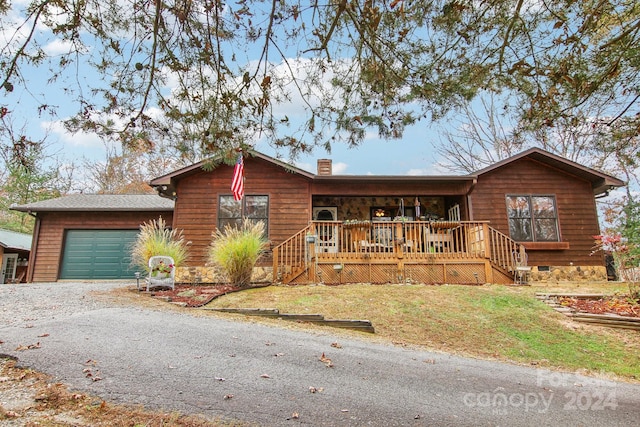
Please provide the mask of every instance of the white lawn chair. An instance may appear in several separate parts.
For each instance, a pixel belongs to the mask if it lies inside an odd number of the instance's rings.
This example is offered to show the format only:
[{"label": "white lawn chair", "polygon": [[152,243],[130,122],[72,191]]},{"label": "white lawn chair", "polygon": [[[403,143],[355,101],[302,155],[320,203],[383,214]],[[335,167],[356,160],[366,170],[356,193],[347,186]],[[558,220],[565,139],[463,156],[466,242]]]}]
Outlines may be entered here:
[{"label": "white lawn chair", "polygon": [[514,266],[514,284],[523,285],[528,284],[531,273],[532,268],[528,264],[528,256],[526,252],[522,251],[512,251]]},{"label": "white lawn chair", "polygon": [[[147,292],[151,288],[160,288],[158,287],[175,289],[175,264],[173,258],[166,256],[153,256],[148,260],[149,272],[146,281]],[[154,271],[155,268],[161,264],[168,266],[172,266],[169,273],[164,275]]]}]

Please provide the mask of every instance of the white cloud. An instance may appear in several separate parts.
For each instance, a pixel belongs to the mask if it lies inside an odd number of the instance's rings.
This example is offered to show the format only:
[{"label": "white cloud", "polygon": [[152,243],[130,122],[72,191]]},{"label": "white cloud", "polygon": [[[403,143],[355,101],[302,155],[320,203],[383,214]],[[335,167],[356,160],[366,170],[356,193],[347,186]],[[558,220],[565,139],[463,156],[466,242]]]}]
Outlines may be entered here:
[{"label": "white cloud", "polygon": [[336,163],[332,163],[332,173],[335,175],[340,175],[345,174],[348,168],[348,164],[343,162],[334,162]]},{"label": "white cloud", "polygon": [[105,150],[105,146],[104,143],[97,135],[83,132],[71,133],[66,130],[62,121],[57,121],[53,122],[42,122],[41,127],[60,143],[62,150],[68,153],[68,150],[72,150],[71,154],[75,155],[77,158],[78,150],[82,150],[82,154],[104,154]]},{"label": "white cloud", "polygon": [[66,41],[59,39],[55,39],[44,46],[44,51],[49,55],[56,55],[63,54],[69,52],[71,45],[70,41]]}]

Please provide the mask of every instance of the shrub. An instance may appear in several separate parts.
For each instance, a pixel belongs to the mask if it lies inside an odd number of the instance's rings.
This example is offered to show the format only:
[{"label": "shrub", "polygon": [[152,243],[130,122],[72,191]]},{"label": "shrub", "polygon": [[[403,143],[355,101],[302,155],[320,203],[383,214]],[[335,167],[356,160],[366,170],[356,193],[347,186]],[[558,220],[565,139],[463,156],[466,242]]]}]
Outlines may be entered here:
[{"label": "shrub", "polygon": [[214,233],[208,256],[209,262],[219,265],[228,277],[230,282],[243,288],[250,284],[253,268],[265,248],[267,242],[264,236],[264,222],[254,222],[245,218],[240,227],[228,225],[223,230],[219,229]]},{"label": "shrub", "polygon": [[140,228],[140,232],[131,250],[132,265],[139,267],[140,269],[148,272],[148,260],[153,256],[168,256],[173,258],[175,266],[177,267],[184,263],[188,256],[188,245],[191,243],[185,241],[181,231],[171,229],[166,226],[166,222],[161,217],[157,220],[153,220],[148,223],[143,223]]}]

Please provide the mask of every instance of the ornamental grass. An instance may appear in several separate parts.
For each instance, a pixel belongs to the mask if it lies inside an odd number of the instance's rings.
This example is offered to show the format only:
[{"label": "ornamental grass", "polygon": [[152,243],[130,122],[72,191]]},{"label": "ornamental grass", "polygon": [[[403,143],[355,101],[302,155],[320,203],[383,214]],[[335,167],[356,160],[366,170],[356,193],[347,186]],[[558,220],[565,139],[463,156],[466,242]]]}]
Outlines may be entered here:
[{"label": "ornamental grass", "polygon": [[267,243],[264,237],[265,226],[262,221],[255,222],[245,217],[240,227],[227,224],[223,230],[219,229],[214,232],[208,255],[209,263],[219,265],[231,283],[240,287],[246,287],[250,284],[254,266],[265,248]]},{"label": "ornamental grass", "polygon": [[172,229],[168,228],[165,221],[160,216],[159,219],[143,223],[140,228],[140,232],[131,250],[132,265],[148,272],[148,260],[153,256],[166,256],[171,257],[174,261],[174,266],[177,267],[184,263],[188,257],[188,247],[190,242],[185,241],[181,230]]}]

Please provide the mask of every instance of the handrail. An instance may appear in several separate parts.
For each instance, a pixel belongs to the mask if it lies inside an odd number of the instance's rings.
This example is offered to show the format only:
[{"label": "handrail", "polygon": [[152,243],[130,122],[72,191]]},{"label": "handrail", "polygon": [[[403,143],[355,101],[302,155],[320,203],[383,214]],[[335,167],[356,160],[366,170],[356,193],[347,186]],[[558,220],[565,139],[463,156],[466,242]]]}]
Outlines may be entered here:
[{"label": "handrail", "polygon": [[307,251],[306,236],[311,234],[312,223],[284,241],[273,249],[273,276],[274,280],[286,283],[289,276],[294,275],[302,271],[306,268],[305,258],[307,257],[306,249]]},{"label": "handrail", "polygon": [[489,227],[490,235],[489,241],[491,245],[490,257],[489,258],[492,264],[499,266],[505,271],[512,274],[515,270],[513,255],[513,252],[519,250],[519,244],[513,240],[508,236],[493,228]]},{"label": "handrail", "polygon": [[[469,259],[486,260],[509,275],[514,271],[512,252],[518,249],[518,244],[508,236],[489,226],[487,221],[313,221],[309,225],[295,234],[273,249],[273,259],[274,279],[286,283],[304,272],[312,265],[310,261],[320,261],[326,263],[365,259],[372,260],[404,259],[415,261],[439,259],[462,260]],[[307,236],[314,236],[313,243],[307,242]]]}]

